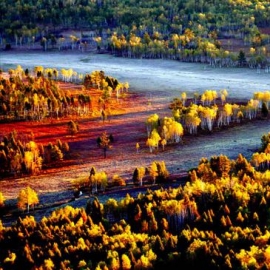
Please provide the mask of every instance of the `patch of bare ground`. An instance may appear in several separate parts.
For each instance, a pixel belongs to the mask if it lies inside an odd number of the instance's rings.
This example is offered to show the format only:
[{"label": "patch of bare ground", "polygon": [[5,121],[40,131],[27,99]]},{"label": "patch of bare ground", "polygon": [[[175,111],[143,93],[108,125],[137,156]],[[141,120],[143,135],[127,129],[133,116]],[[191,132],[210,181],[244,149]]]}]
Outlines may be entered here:
[{"label": "patch of bare ground", "polygon": [[[245,44],[244,40],[241,38],[226,38],[222,39],[219,39],[220,42],[222,47],[224,50],[228,50],[239,54],[240,50],[244,51],[246,54],[247,55],[249,54],[251,45],[248,43]],[[269,35],[270,33],[270,27],[262,27],[264,28],[259,28],[260,32],[265,35]],[[268,44],[263,45],[267,48],[269,48],[270,47],[269,44]]]},{"label": "patch of bare ground", "polygon": [[[114,100],[111,105],[111,114],[105,122],[101,121],[100,112],[96,106],[93,110],[93,115],[82,118],[71,118],[47,119],[41,122],[28,121],[4,123],[1,124],[0,136],[6,135],[14,130],[19,134],[30,135],[33,133],[37,143],[41,143],[45,145],[51,142],[55,142],[58,138],[63,142],[68,142],[71,150],[67,158],[59,163],[48,166],[37,175],[29,176],[26,175],[20,178],[1,180],[1,191],[6,199],[12,199],[16,198],[20,189],[28,185],[35,189],[40,195],[58,192],[63,192],[71,189],[72,180],[83,175],[88,175],[90,169],[93,165],[99,170],[105,170],[109,177],[116,173],[124,176],[127,180],[132,173],[136,166],[131,160],[144,157],[145,130],[144,121],[149,114],[156,112],[157,106],[165,107],[163,104],[149,105],[146,97],[132,93],[126,93],[124,98],[121,98],[118,102]],[[105,131],[113,135],[114,141],[106,159],[104,159],[102,150],[97,145],[96,139]],[[79,133],[72,137],[67,131],[67,122],[72,119],[78,121],[80,129]],[[76,90],[80,90],[80,86],[61,83],[60,87],[75,94]],[[100,93],[90,92],[93,103],[96,104]],[[137,154],[135,145],[138,141],[142,146],[141,152]],[[51,201],[55,201],[55,196],[53,196]],[[49,201],[48,195],[45,199]]]},{"label": "patch of bare ground", "polygon": [[[87,117],[74,119],[79,122],[80,132],[72,137],[67,131],[67,122],[73,118],[47,119],[41,122],[30,121],[3,123],[1,124],[0,137],[16,130],[18,134],[23,134],[26,136],[34,134],[36,142],[45,145],[51,142],[55,142],[58,138],[63,142],[68,141],[70,148],[70,152],[67,158],[60,162],[48,166],[37,175],[30,176],[26,175],[18,178],[1,179],[0,185],[0,189],[6,199],[6,205],[13,210],[16,205],[16,199],[20,190],[29,185],[38,193],[40,201],[38,209],[30,213],[40,217],[58,206],[69,202],[73,197],[73,192],[72,183],[74,179],[83,176],[87,177],[92,166],[96,167],[98,171],[106,171],[109,178],[116,174],[121,175],[127,182],[131,179],[134,169],[138,166],[148,165],[153,156],[149,152],[145,145],[146,136],[145,121],[150,114],[155,113],[167,114],[169,111],[162,98],[151,103],[144,95],[139,95],[135,93],[127,93],[117,102],[115,99],[111,104],[111,114],[106,121],[102,121],[96,104],[100,93],[93,91],[91,97],[94,104],[93,115]],[[106,160],[104,159],[102,149],[99,148],[96,140],[104,131],[113,135],[114,141],[111,148],[108,152]],[[80,90],[80,86],[61,83],[60,88],[71,91],[75,94],[77,90]],[[7,225],[14,217],[8,215],[3,218]],[[137,141],[142,146],[138,154],[135,146]]]}]

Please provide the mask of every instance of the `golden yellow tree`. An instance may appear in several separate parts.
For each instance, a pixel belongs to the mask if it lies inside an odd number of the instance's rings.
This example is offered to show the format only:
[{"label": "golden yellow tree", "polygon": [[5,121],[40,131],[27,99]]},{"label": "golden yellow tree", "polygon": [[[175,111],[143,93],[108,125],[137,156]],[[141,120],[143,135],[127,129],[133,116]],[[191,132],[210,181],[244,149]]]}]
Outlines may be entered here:
[{"label": "golden yellow tree", "polygon": [[173,117],[164,117],[163,122],[162,133],[162,137],[167,141],[179,143],[181,141],[181,137],[183,136],[184,131],[181,123],[175,121]]},{"label": "golden yellow tree", "polygon": [[5,199],[1,191],[0,194],[0,207],[4,206],[4,203]]},{"label": "golden yellow tree", "polygon": [[153,179],[153,184],[155,184],[156,180],[157,175],[158,177],[158,171],[157,164],[158,163],[154,162],[150,165],[149,172],[150,175]]},{"label": "golden yellow tree", "polygon": [[18,206],[19,208],[24,210],[25,208],[26,206],[29,213],[29,207],[32,206],[34,207],[34,205],[39,203],[38,195],[37,194],[33,189],[28,186],[24,189],[20,190],[18,197]]},{"label": "golden yellow tree", "polygon": [[181,123],[174,121],[170,127],[169,131],[171,135],[172,141],[178,143],[181,141],[181,136],[182,138],[184,131],[183,133],[183,128],[181,124]]},{"label": "golden yellow tree", "polygon": [[201,119],[199,118],[198,111],[198,106],[195,104],[194,104],[190,106],[188,112],[184,114],[183,115],[183,120],[185,128],[187,129],[190,134],[195,134],[197,133],[197,129],[201,122]]},{"label": "golden yellow tree", "polygon": [[25,163],[26,169],[30,172],[32,171],[34,156],[32,152],[30,151],[25,151],[24,161]]},{"label": "golden yellow tree", "polygon": [[164,137],[161,141],[161,143],[163,151],[165,150],[165,146],[167,143],[166,139]]},{"label": "golden yellow tree", "polygon": [[138,154],[140,147],[140,146],[138,142],[136,144],[136,150]]},{"label": "golden yellow tree", "polygon": [[54,266],[54,264],[51,258],[47,258],[49,259],[45,259],[44,262],[44,268],[43,269],[51,270],[55,269]]},{"label": "golden yellow tree", "polygon": [[146,123],[147,133],[148,137],[150,137],[151,131],[156,128],[158,127],[159,117],[157,114],[153,114],[151,115],[147,118]]},{"label": "golden yellow tree", "polygon": [[145,167],[139,167],[138,170],[138,176],[140,183],[141,187],[143,182],[143,178],[145,175],[145,170],[146,172]]},{"label": "golden yellow tree", "polygon": [[122,254],[122,255],[121,257],[123,270],[127,270],[132,268],[132,266],[131,262],[129,258],[126,254]]},{"label": "golden yellow tree", "polygon": [[151,133],[150,139],[152,139],[154,144],[154,147],[158,148],[159,142],[161,139],[161,138],[157,130],[155,129],[153,129]]},{"label": "golden yellow tree", "polygon": [[182,92],[184,93],[181,93],[181,98],[183,105],[184,107],[185,105],[185,103],[187,99],[187,95],[186,92]]},{"label": "golden yellow tree", "polygon": [[222,89],[221,91],[220,89],[220,96],[222,104],[223,105],[227,98],[228,94],[227,90],[226,89]]},{"label": "golden yellow tree", "polygon": [[153,139],[149,138],[148,138],[146,142],[146,144],[149,148],[151,154],[152,153],[154,148],[156,145],[156,143]]},{"label": "golden yellow tree", "polygon": [[97,193],[98,191],[98,189],[102,189],[104,191],[107,185],[108,185],[108,181],[107,174],[103,171],[99,172],[97,172],[93,175],[90,175],[90,179],[92,187],[92,193]]},{"label": "golden yellow tree", "polygon": [[201,121],[201,125],[202,129],[207,129],[210,131],[212,131],[214,121],[215,121],[217,113],[217,108],[216,106],[208,107],[204,107],[200,105],[199,107],[198,105],[198,111]]}]

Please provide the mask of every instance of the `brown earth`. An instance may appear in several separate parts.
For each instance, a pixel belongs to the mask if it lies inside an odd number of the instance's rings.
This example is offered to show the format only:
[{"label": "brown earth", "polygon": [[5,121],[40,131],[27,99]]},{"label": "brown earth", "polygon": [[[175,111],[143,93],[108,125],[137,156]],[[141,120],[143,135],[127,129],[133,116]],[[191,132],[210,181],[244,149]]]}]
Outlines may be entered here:
[{"label": "brown earth", "polygon": [[[17,197],[19,190],[29,185],[33,188],[41,195],[69,190],[72,190],[72,184],[73,180],[82,177],[87,177],[92,166],[93,166],[99,171],[106,171],[109,181],[114,174],[118,174],[127,181],[131,180],[134,169],[140,166],[148,166],[155,160],[163,157],[166,164],[176,159],[174,152],[175,146],[167,145],[164,152],[160,150],[150,153],[148,148],[145,143],[147,138],[145,122],[148,116],[156,112],[161,118],[165,116],[171,116],[171,112],[168,107],[168,100],[166,95],[153,98],[150,102],[148,97],[143,94],[139,94],[128,92],[118,101],[113,97],[110,105],[111,109],[111,115],[104,122],[101,120],[100,113],[97,102],[101,92],[96,90],[90,90],[91,99],[93,100],[93,112],[91,116],[80,118],[71,118],[47,119],[41,122],[29,121],[1,123],[0,138],[14,130],[19,134],[28,135],[34,134],[34,139],[36,143],[46,145],[50,142],[55,143],[58,138],[63,142],[68,142],[71,151],[63,161],[48,166],[37,175],[30,176],[26,175],[20,178],[2,179],[0,183],[0,190],[6,199],[13,199]],[[108,150],[106,160],[103,155],[103,150],[98,147],[96,139],[105,131],[113,135],[114,141],[112,144],[112,148]],[[67,122],[71,120],[76,120],[79,124],[80,130],[78,134],[74,135],[70,135],[67,130]],[[81,91],[81,86],[68,83],[59,83],[60,88],[75,94],[77,91]],[[187,172],[179,171],[177,163],[171,166],[170,173],[173,177],[178,178]],[[191,136],[185,136],[183,144],[195,139]],[[140,148],[138,152],[136,150],[136,143],[139,142]],[[52,196],[52,202],[56,198]]]},{"label": "brown earth", "polygon": [[[93,100],[93,115],[82,118],[70,118],[48,119],[41,122],[29,121],[1,123],[0,138],[14,130],[20,135],[29,136],[33,133],[35,138],[35,142],[46,145],[50,142],[54,143],[58,139],[69,144],[70,148],[70,152],[65,160],[51,166],[41,171],[38,175],[30,176],[26,175],[20,178],[14,178],[5,180],[1,180],[1,186],[0,190],[6,199],[13,199],[17,197],[19,190],[29,185],[33,188],[40,194],[59,192],[72,189],[72,180],[82,176],[88,176],[90,168],[94,165],[98,171],[105,170],[110,179],[115,174],[121,175],[124,179],[129,180],[139,160],[151,156],[148,149],[145,145],[146,135],[146,131],[144,123],[149,114],[169,111],[166,104],[161,104],[157,101],[156,105],[151,105],[145,96],[126,92],[118,103],[114,97],[111,103],[111,115],[103,122],[101,119],[97,103],[100,92],[96,90],[90,90],[91,99]],[[105,160],[102,151],[97,145],[96,139],[105,131],[113,135],[114,141],[111,148],[108,152]],[[80,130],[79,133],[73,136],[67,132],[67,123],[70,119],[75,120],[79,123]],[[81,90],[81,86],[65,83],[61,83],[59,88],[74,92]],[[138,141],[141,147],[137,154],[135,145]],[[141,167],[145,162],[139,161]],[[56,199],[52,197],[52,202]]]},{"label": "brown earth", "polygon": [[[93,115],[83,118],[72,119],[78,121],[80,129],[78,134],[71,136],[67,131],[67,122],[73,118],[46,119],[42,122],[29,121],[1,123],[0,138],[16,129],[18,135],[30,136],[33,132],[35,142],[46,145],[50,142],[54,143],[58,139],[69,144],[70,148],[70,152],[67,158],[56,164],[52,164],[38,174],[30,176],[26,175],[19,178],[12,177],[8,179],[0,179],[0,190],[6,199],[5,204],[10,212],[6,212],[1,221],[7,226],[17,219],[17,215],[23,215],[16,211],[16,199],[21,189],[29,186],[37,192],[40,200],[38,208],[30,213],[38,220],[55,208],[70,202],[74,195],[74,190],[73,181],[81,177],[88,177],[90,169],[93,165],[98,171],[104,171],[107,173],[109,180],[116,174],[121,176],[127,183],[131,180],[134,169],[139,166],[148,166],[156,159],[158,152],[150,153],[148,148],[145,144],[147,134],[146,133],[145,121],[150,114],[155,113],[161,116],[171,115],[167,102],[167,98],[157,98],[151,102],[142,94],[126,92],[118,103],[114,97],[111,103],[111,114],[106,121],[102,121],[99,113],[97,102],[100,92],[95,90],[91,90],[90,94],[93,101]],[[112,144],[112,148],[108,150],[106,159],[104,158],[102,149],[99,148],[96,140],[104,131],[113,135],[114,141]],[[77,91],[81,90],[81,86],[61,82],[60,87],[73,93]],[[171,177],[175,179],[187,173],[175,170],[175,172],[170,171]],[[81,204],[86,205],[86,200],[73,202],[75,208]],[[140,149],[137,153],[136,146],[137,141],[140,145]],[[164,151],[172,151],[169,147]]]}]

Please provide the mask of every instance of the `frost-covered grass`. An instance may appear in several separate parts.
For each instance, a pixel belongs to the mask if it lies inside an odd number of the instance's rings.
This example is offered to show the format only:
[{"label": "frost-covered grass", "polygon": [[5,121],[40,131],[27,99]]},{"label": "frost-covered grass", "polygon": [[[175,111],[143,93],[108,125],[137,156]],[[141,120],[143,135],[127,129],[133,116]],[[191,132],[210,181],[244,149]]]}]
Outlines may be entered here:
[{"label": "frost-covered grass", "polygon": [[[176,174],[197,166],[200,158],[223,154],[234,160],[241,152],[248,160],[259,147],[261,136],[269,131],[269,121],[255,121],[227,129],[220,130],[208,135],[184,136],[182,145],[165,146],[165,151],[159,150],[151,153],[145,144],[147,136],[145,121],[150,114],[157,113],[162,117],[171,115],[167,105],[175,97],[180,97],[181,92],[186,91],[189,98],[195,92],[202,92],[207,89],[219,90],[226,88],[229,94],[229,99],[246,100],[252,98],[252,93],[256,91],[264,91],[270,88],[270,74],[258,74],[255,70],[243,69],[214,69],[198,64],[188,64],[162,60],[147,60],[116,58],[105,55],[91,55],[88,63],[81,61],[86,56],[82,54],[33,53],[29,54],[23,53],[16,54],[3,52],[1,56],[1,68],[16,66],[20,64],[23,68],[30,68],[39,65],[58,68],[72,68],[79,72],[89,73],[94,70],[104,70],[107,74],[115,77],[122,81],[128,81],[130,85],[130,93],[122,104],[123,108],[121,114],[113,116],[110,120],[104,123],[98,118],[84,119],[80,124],[80,133],[72,139],[63,131],[64,126],[59,122],[55,120],[53,133],[49,125],[43,125],[27,122],[5,125],[6,130],[10,132],[15,128],[27,132],[33,131],[37,141],[42,142],[39,133],[45,138],[44,134],[47,134],[46,143],[50,139],[53,143],[60,133],[64,136],[62,139],[70,141],[70,146],[72,150],[73,160],[68,166],[47,170],[38,175],[13,181],[9,180],[2,180],[0,190],[7,199],[17,199],[18,191],[28,185],[36,189],[41,199],[41,203],[49,203],[72,198],[72,180],[79,175],[88,175],[92,165],[99,171],[105,171],[110,179],[115,173],[127,180],[131,179],[134,169],[140,166],[148,166],[154,161],[165,161],[167,168],[171,174]],[[104,159],[102,150],[97,147],[96,140],[105,130],[116,138],[112,148],[108,151],[106,160]],[[141,145],[138,154],[135,146],[138,141]],[[1,125],[1,134],[4,129]]]}]

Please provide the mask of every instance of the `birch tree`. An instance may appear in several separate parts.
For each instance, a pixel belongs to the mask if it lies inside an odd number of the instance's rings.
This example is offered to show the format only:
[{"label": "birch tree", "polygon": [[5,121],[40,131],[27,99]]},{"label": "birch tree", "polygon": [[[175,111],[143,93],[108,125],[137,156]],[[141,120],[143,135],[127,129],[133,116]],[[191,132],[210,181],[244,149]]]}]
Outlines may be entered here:
[{"label": "birch tree", "polygon": [[0,194],[0,207],[3,207],[4,206],[5,198],[2,193],[1,191]]},{"label": "birch tree", "polygon": [[150,165],[149,172],[149,173],[153,180],[153,184],[157,183],[156,182],[156,178],[158,175],[158,171],[157,164],[158,163],[154,162]]},{"label": "birch tree", "polygon": [[24,189],[20,190],[19,194],[17,200],[18,198],[18,207],[23,210],[26,208],[28,213],[29,211],[30,206],[33,206],[33,209],[35,205],[39,203],[39,199],[37,194],[33,189],[28,186]]}]

